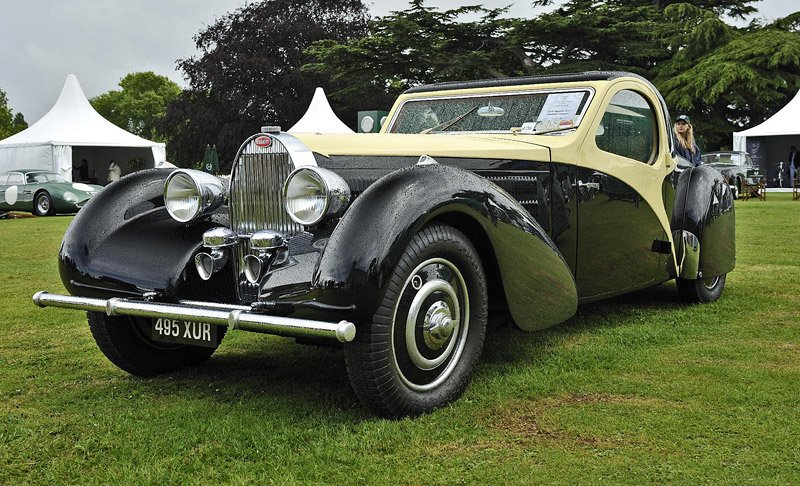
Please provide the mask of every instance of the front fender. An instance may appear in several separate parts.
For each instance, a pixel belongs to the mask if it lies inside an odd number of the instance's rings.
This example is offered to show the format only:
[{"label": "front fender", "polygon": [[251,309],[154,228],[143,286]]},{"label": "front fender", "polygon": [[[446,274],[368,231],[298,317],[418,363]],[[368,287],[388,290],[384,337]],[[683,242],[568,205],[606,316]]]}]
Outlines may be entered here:
[{"label": "front fender", "polygon": [[181,281],[187,264],[202,244],[202,232],[220,222],[206,218],[186,224],[180,223],[171,218],[164,207],[163,194],[164,181],[171,171],[167,169],[152,169],[137,172],[124,177],[108,186],[79,211],[65,234],[59,256],[59,266],[62,282],[70,294],[89,297],[107,297],[111,295],[141,295],[147,292],[154,291],[166,297],[174,296]]},{"label": "front fender", "polygon": [[674,210],[671,224],[671,228],[676,246],[678,267],[677,274],[684,278],[695,279],[701,276],[712,276],[723,275],[733,270],[735,266],[735,209],[730,188],[723,175],[717,169],[703,165],[686,169],[678,179]]},{"label": "front fender", "polygon": [[[389,174],[372,185],[356,199],[334,230],[315,271],[314,284],[319,290],[321,300],[346,298],[357,305],[360,319],[366,320],[375,312],[383,297],[390,277],[410,239],[427,224],[436,218],[454,214],[472,219],[488,238],[501,276],[509,310],[518,326],[526,330],[535,330],[553,325],[572,316],[577,309],[577,294],[573,276],[560,253],[542,228],[519,203],[494,184],[470,172],[446,165],[432,164],[412,166]],[[496,264],[484,260],[484,266]]]}]

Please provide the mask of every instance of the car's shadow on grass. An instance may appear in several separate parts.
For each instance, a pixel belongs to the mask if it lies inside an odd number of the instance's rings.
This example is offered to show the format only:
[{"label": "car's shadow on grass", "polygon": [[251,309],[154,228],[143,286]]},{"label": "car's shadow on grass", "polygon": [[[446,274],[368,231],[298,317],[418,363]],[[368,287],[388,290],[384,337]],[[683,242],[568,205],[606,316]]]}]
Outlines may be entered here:
[{"label": "car's shadow on grass", "polygon": [[517,328],[510,320],[494,328],[490,328],[486,339],[482,361],[496,365],[512,365],[533,354],[540,355],[565,340],[581,335],[597,333],[623,325],[633,316],[650,311],[666,311],[678,309],[687,305],[680,301],[674,282],[668,283],[591,303],[579,305],[576,314],[569,319],[555,326],[535,332],[524,332]]},{"label": "car's shadow on grass", "polygon": [[[329,420],[350,422],[376,418],[356,398],[348,381],[343,350],[332,348],[298,345],[289,339],[250,335],[236,339],[233,343],[224,342],[217,354],[204,364],[182,371],[153,379],[181,394],[231,403],[247,402],[266,411],[294,410],[303,415],[310,413],[326,415]],[[674,284],[667,284],[579,307],[576,316],[552,328],[532,333],[522,332],[509,324],[489,328],[481,362],[495,371],[519,365],[533,355],[547,355],[549,348],[572,335],[608,329],[643,309],[673,309],[681,306]]]},{"label": "car's shadow on grass", "polygon": [[340,415],[341,419],[352,422],[354,413],[358,416],[369,416],[367,410],[361,407],[349,384],[342,350],[330,348],[295,344],[291,339],[249,335],[227,348],[224,342],[216,355],[201,365],[159,378],[184,394],[192,394],[223,402],[250,402],[266,411],[278,409],[302,410],[301,414],[318,411],[331,416]]}]

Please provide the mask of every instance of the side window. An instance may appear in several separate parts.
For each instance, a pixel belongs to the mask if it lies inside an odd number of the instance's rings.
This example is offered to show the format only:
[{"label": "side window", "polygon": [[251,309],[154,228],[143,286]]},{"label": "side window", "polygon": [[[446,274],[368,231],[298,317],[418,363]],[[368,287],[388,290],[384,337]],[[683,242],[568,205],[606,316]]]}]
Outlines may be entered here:
[{"label": "side window", "polygon": [[13,173],[9,175],[9,176],[7,184],[10,185],[23,185],[25,184],[23,175],[19,173]]},{"label": "side window", "polygon": [[628,90],[623,90],[614,95],[603,117],[596,134],[596,144],[601,150],[645,163],[649,163],[655,157],[657,146],[657,125],[654,110],[644,97],[638,93]]},{"label": "side window", "polygon": [[0,186],[4,186],[7,185],[8,175],[9,174],[0,174]]}]

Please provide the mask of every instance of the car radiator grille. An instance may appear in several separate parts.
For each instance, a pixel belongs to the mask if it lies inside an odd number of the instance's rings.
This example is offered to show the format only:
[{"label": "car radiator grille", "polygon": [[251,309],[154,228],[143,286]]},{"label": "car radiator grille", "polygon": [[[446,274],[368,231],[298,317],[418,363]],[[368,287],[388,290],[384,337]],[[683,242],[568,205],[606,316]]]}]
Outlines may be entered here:
[{"label": "car radiator grille", "polygon": [[303,228],[292,220],[285,211],[282,191],[284,182],[294,167],[293,163],[286,148],[276,139],[272,137],[272,142],[267,148],[256,145],[255,137],[242,147],[235,161],[230,184],[229,202],[230,228],[241,237],[237,254],[238,266],[238,283],[239,297],[242,302],[254,302],[258,296],[258,286],[247,282],[243,272],[243,259],[250,251],[250,244],[248,236],[258,231],[267,229],[281,232],[287,237],[302,232]]}]

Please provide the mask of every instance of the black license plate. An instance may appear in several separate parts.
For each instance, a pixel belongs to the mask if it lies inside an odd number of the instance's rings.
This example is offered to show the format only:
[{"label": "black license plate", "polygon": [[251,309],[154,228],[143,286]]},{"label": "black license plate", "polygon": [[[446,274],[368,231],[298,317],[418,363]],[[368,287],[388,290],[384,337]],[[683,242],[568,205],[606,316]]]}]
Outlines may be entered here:
[{"label": "black license plate", "polygon": [[198,346],[211,347],[215,347],[218,345],[217,336],[217,326],[212,324],[192,321],[186,321],[178,319],[160,318],[152,318],[151,338],[156,341],[172,343],[187,344]]}]

